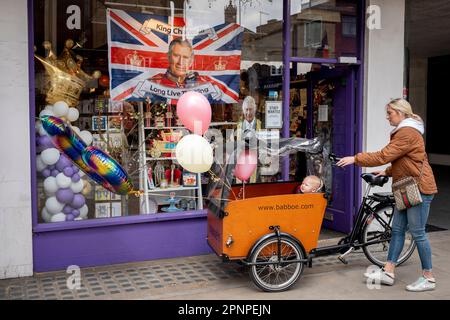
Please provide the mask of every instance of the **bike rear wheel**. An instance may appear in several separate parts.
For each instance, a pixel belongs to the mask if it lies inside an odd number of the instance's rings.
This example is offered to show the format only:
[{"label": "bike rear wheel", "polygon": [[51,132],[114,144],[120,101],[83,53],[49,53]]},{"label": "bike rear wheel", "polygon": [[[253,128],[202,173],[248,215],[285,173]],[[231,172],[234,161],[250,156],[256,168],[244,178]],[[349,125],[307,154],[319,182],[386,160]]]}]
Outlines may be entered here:
[{"label": "bike rear wheel", "polygon": [[[388,250],[391,237],[394,207],[389,205],[379,208],[372,214],[368,215],[364,218],[361,236],[361,243],[380,240],[385,240],[375,244],[364,246],[363,249],[364,253],[370,262],[378,266],[383,267],[387,261]],[[405,242],[401,253],[396,265],[400,265],[409,259],[415,249],[416,244],[410,232],[406,232],[405,237]]]}]

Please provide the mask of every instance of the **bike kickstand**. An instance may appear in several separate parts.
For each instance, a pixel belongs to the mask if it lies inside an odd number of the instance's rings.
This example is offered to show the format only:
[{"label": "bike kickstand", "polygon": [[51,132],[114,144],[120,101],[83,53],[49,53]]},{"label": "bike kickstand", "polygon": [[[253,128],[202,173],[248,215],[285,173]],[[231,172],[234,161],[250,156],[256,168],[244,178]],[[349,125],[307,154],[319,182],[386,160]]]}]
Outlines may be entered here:
[{"label": "bike kickstand", "polygon": [[348,263],[348,262],[345,258],[346,256],[355,250],[355,248],[354,247],[350,247],[347,251],[339,256],[338,257],[338,258],[342,263],[347,265]]}]

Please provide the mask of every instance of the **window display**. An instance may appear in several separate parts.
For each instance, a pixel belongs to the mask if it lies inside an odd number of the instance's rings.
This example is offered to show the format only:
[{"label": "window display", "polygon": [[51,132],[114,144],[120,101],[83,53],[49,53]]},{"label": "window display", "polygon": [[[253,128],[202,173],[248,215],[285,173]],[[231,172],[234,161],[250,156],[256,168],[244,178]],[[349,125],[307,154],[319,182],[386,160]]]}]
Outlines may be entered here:
[{"label": "window display", "polygon": [[[105,218],[153,213],[178,212],[203,208],[203,187],[213,179],[209,174],[187,169],[174,153],[180,141],[196,129],[185,124],[176,102],[188,91],[198,92],[206,98],[212,110],[208,127],[222,136],[203,131],[204,136],[198,146],[206,139],[209,147],[221,141],[237,143],[249,130],[268,132],[276,131],[279,137],[280,128],[268,129],[265,114],[268,101],[280,102],[282,98],[282,3],[269,1],[237,3],[227,0],[189,2],[187,6],[176,0],[174,11],[158,0],[144,0],[138,8],[132,0],[121,1],[121,5],[97,0],[89,2],[74,0],[70,4],[78,6],[82,14],[77,28],[70,28],[63,22],[69,4],[65,1],[57,1],[51,9],[45,0],[34,0],[34,27],[36,87],[35,97],[37,150],[37,172],[39,223]],[[268,171],[263,169],[269,165],[258,158],[258,167],[248,183],[280,180],[280,171]],[[263,18],[257,10],[268,12]],[[192,148],[185,149],[193,155]],[[230,183],[240,183],[238,178]]]}]

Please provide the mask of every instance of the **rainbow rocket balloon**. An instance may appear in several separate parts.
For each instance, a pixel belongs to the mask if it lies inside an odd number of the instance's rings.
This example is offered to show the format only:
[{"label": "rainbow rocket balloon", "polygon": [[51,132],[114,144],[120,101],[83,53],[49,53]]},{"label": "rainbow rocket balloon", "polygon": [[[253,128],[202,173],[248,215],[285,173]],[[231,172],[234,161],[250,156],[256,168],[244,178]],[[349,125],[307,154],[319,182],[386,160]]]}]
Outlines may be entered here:
[{"label": "rainbow rocket balloon", "polygon": [[52,116],[41,116],[40,119],[45,130],[53,143],[61,152],[67,156],[85,173],[96,182],[104,187],[111,192],[123,195],[127,194],[132,191],[132,184],[127,174],[119,164],[108,155],[99,149],[94,147],[87,147],[80,137],[63,121],[59,118]]},{"label": "rainbow rocket balloon", "polygon": [[131,181],[128,175],[124,170],[117,162],[104,152],[102,150],[92,146],[88,146],[84,151],[82,156],[85,163],[102,177],[103,177],[104,181],[103,185],[106,189],[111,190],[113,189],[115,193],[125,195],[131,192],[133,188]]}]

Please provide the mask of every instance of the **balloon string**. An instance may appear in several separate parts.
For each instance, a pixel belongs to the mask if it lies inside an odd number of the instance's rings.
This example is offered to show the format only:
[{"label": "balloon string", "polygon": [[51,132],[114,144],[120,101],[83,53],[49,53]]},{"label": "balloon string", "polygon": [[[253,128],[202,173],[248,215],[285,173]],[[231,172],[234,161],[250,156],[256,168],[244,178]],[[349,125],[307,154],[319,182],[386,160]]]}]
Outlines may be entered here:
[{"label": "balloon string", "polygon": [[142,190],[133,190],[129,192],[129,194],[134,195],[136,197],[138,197],[145,194],[146,193]]},{"label": "balloon string", "polygon": [[[231,186],[231,184],[228,179],[225,173],[225,171],[223,167],[219,164],[218,164],[221,169],[223,173],[225,178],[230,186]],[[234,190],[230,187],[231,192],[232,192],[235,199],[236,200],[237,198],[235,193]]]},{"label": "balloon string", "polygon": [[226,187],[232,192],[235,199],[236,201],[236,195],[235,195],[233,190],[231,186],[224,181],[213,172],[210,169],[208,172],[212,177],[213,180],[217,179],[218,180],[222,180],[223,183],[225,187]]},{"label": "balloon string", "polygon": [[238,199],[242,199],[243,191],[243,187],[241,187],[239,192],[238,195]]},{"label": "balloon string", "polygon": [[[223,181],[225,186],[227,186],[233,195],[235,200],[237,199],[236,195],[233,190],[229,181],[226,175],[225,171],[223,167],[220,163],[217,163],[218,167],[219,166],[224,177],[226,179],[226,183]],[[211,173],[215,176],[216,176],[215,173],[214,173],[210,170]],[[228,185],[226,184],[227,183],[228,183]]]}]

